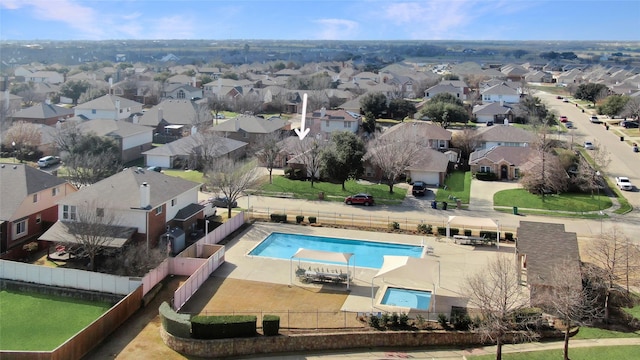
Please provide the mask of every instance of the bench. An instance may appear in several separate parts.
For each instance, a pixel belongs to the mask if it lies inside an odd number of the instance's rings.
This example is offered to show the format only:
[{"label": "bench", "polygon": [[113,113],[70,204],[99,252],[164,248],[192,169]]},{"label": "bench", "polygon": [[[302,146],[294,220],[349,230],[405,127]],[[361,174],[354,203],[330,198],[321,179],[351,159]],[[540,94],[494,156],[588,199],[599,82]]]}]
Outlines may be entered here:
[{"label": "bench", "polygon": [[495,241],[494,240],[483,237],[471,236],[459,235],[455,235],[453,236],[455,244],[468,245],[494,245]]},{"label": "bench", "polygon": [[302,276],[302,280],[309,282],[324,282],[341,283],[347,281],[347,273],[330,273],[306,270]]}]

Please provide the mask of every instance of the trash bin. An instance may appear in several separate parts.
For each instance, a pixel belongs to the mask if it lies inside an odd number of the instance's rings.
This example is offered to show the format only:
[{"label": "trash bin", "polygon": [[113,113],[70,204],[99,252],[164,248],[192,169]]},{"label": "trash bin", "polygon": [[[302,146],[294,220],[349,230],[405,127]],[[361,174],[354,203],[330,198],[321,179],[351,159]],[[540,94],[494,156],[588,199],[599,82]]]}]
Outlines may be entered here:
[{"label": "trash bin", "polygon": [[431,206],[432,209],[437,209],[437,201],[433,200],[435,201],[432,201]]},{"label": "trash bin", "polygon": [[448,203],[446,202],[442,202],[442,208],[443,210],[447,210],[447,207]]},{"label": "trash bin", "polygon": [[460,199],[456,199],[456,207],[457,209],[461,209],[462,207],[461,201]]},{"label": "trash bin", "polygon": [[620,141],[624,141],[624,136],[620,136]]},{"label": "trash bin", "polygon": [[325,196],[324,192],[319,192],[318,195],[318,199],[320,200],[324,200],[324,194]]},{"label": "trash bin", "polygon": [[514,206],[513,209],[513,213],[514,215],[518,215],[518,207]]}]

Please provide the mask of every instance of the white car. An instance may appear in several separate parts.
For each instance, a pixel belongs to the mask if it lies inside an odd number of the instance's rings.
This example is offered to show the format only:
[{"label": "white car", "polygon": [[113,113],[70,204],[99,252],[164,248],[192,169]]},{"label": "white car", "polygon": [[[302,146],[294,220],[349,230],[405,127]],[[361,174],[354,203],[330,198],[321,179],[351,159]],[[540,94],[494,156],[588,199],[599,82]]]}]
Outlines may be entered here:
[{"label": "white car", "polygon": [[38,167],[43,168],[60,163],[60,158],[56,156],[46,156],[41,158],[37,161]]},{"label": "white car", "polygon": [[595,148],[594,144],[592,143],[594,142],[589,141],[585,141],[584,144],[584,148],[587,150],[594,150]]},{"label": "white car", "polygon": [[628,177],[615,177],[616,184],[620,190],[632,191],[634,188],[633,184],[630,181]]}]

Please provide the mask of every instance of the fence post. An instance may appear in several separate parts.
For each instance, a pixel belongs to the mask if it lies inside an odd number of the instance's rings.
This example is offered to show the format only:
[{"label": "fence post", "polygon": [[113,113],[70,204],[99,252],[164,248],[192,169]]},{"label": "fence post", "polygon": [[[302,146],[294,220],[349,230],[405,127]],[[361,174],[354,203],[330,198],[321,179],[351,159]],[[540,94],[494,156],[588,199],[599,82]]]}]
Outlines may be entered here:
[{"label": "fence post", "polygon": [[319,328],[319,309],[317,309],[316,312],[316,330],[320,329]]}]

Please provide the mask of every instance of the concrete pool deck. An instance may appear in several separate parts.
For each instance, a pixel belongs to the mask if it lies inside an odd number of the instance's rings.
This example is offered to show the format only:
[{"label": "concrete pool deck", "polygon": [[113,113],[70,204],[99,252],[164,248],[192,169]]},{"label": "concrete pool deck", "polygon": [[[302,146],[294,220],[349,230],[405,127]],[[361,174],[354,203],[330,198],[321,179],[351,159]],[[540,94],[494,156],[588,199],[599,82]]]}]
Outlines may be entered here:
[{"label": "concrete pool deck", "polygon": [[[326,286],[334,290],[347,289],[345,284],[310,284],[299,281],[295,275],[295,269],[299,266],[305,269],[309,268],[330,271],[346,271],[346,265],[329,265],[312,262],[283,260],[248,255],[251,250],[273,232],[290,233],[360,240],[388,242],[412,245],[424,245],[433,248],[433,254],[423,255],[438,261],[441,272],[439,281],[441,286],[435,285],[433,313],[449,313],[452,306],[466,306],[463,285],[467,275],[483,271],[484,267],[496,253],[514,253],[514,244],[502,244],[499,250],[495,247],[476,247],[465,245],[458,245],[449,239],[430,236],[410,235],[394,233],[361,231],[357,230],[270,223],[256,223],[226,244],[225,264],[215,271],[213,275],[221,277],[303,287],[319,287]],[[379,304],[382,292],[377,290],[389,284],[379,278],[374,279],[374,290],[375,298],[372,303],[372,279],[379,270],[358,267],[356,255],[355,263],[356,268],[352,275],[349,294],[341,309],[342,311],[363,312],[398,311],[397,308]],[[424,289],[433,287],[433,284],[425,284]]]}]

